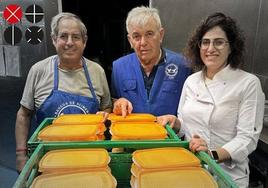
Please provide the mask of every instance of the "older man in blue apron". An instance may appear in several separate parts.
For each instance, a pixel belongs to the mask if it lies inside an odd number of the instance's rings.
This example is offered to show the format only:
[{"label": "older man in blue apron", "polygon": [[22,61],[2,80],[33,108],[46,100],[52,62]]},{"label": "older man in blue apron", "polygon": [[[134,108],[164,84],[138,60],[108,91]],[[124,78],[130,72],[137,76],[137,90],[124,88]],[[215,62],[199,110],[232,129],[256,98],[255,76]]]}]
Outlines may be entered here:
[{"label": "older man in blue apron", "polygon": [[45,117],[56,117],[62,114],[80,114],[95,113],[99,111],[103,111],[110,112],[112,105],[108,84],[104,71],[100,65],[83,57],[83,53],[86,45],[87,37],[87,31],[85,26],[76,15],[69,13],[60,13],[53,18],[51,24],[51,34],[53,42],[57,52],[57,55],[49,57],[33,65],[29,72],[20,104],[22,104],[17,114],[16,127],[16,139],[17,170],[21,171],[27,159],[26,155],[28,134],[32,115],[36,112],[36,119],[37,123],[41,123]]}]

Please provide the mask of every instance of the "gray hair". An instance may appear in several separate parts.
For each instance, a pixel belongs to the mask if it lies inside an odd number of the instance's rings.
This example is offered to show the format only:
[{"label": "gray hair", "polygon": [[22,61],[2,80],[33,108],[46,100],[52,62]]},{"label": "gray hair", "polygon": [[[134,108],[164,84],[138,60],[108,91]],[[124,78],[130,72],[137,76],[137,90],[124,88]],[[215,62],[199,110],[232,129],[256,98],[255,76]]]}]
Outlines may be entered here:
[{"label": "gray hair", "polygon": [[76,15],[71,13],[65,12],[63,12],[58,14],[52,18],[51,27],[51,36],[54,40],[58,34],[59,30],[59,24],[61,20],[67,19],[71,19],[77,22],[80,27],[81,34],[83,41],[85,41],[87,36],[87,31],[86,27],[79,17]]},{"label": "gray hair", "polygon": [[133,8],[128,14],[126,21],[126,27],[128,34],[130,31],[130,26],[133,25],[138,25],[145,26],[152,17],[154,19],[156,23],[158,28],[160,29],[162,27],[160,18],[158,10],[155,8],[153,8],[141,6],[139,7]]}]

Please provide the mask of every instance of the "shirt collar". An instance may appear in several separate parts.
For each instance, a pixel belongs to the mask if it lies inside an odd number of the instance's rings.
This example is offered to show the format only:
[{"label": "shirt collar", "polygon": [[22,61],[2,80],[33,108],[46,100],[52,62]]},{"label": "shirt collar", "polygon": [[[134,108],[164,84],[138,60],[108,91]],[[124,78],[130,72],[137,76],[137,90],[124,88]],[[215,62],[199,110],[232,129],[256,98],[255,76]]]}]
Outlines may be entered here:
[{"label": "shirt collar", "polygon": [[229,64],[226,66],[221,70],[214,75],[213,80],[213,81],[216,80],[214,81],[219,80],[224,80],[224,81],[228,80],[233,79],[234,74],[235,70],[235,69],[230,66],[230,64]]},{"label": "shirt collar", "polygon": [[157,65],[161,65],[165,64],[166,60],[165,62],[166,57],[166,53],[164,48],[161,47],[161,53],[162,51],[161,57]]}]

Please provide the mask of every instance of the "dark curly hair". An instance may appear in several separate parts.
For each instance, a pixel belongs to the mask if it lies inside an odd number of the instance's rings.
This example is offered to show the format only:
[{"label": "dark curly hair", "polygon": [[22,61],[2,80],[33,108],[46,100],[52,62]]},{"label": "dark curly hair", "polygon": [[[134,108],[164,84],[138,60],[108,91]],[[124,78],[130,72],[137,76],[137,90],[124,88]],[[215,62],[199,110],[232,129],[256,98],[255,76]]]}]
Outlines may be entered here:
[{"label": "dark curly hair", "polygon": [[188,60],[191,62],[193,70],[196,71],[202,70],[205,66],[201,59],[200,54],[200,49],[198,43],[207,32],[214,27],[219,26],[225,33],[228,39],[230,45],[231,51],[227,62],[232,68],[236,69],[241,67],[244,62],[245,44],[245,38],[243,33],[237,25],[235,20],[227,16],[222,13],[217,12],[210,15],[204,20],[201,23],[196,29],[193,34],[190,38],[184,50],[184,54]]}]

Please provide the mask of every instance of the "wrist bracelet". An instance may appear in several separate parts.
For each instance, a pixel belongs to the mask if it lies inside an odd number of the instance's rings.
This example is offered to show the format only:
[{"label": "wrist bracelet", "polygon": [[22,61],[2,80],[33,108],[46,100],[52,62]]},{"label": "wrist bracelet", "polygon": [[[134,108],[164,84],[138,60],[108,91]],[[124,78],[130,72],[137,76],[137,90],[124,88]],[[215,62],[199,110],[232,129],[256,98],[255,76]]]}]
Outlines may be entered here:
[{"label": "wrist bracelet", "polygon": [[25,151],[25,152],[29,149],[25,148],[20,148],[16,149],[16,153],[17,152]]}]

